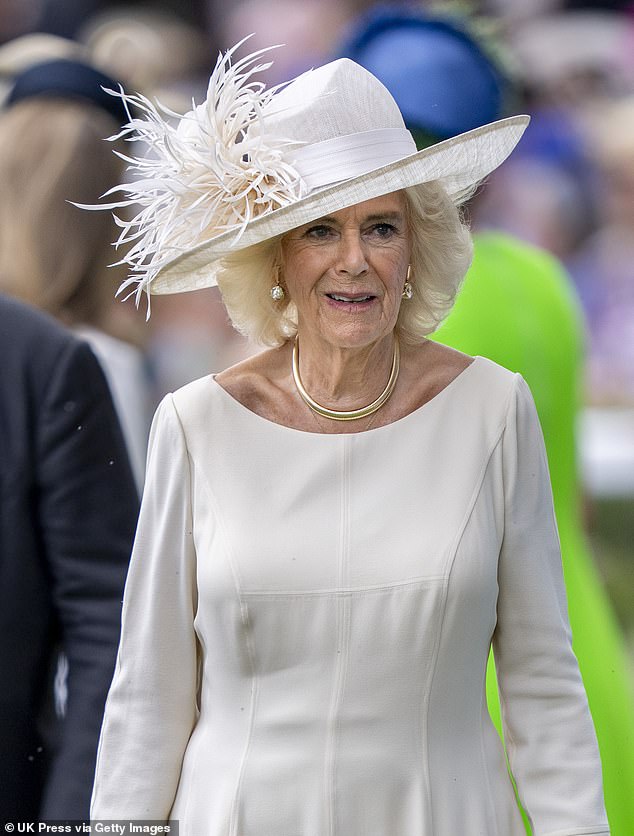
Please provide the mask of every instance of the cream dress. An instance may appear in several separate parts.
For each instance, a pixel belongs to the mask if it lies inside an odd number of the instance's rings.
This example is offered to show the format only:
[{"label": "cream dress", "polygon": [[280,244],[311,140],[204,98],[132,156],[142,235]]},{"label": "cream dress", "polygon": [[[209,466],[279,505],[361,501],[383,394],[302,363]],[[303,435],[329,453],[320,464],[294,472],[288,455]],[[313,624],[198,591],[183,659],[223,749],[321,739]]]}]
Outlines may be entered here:
[{"label": "cream dress", "polygon": [[482,358],[478,358],[430,402],[395,423],[361,433],[317,434],[286,428],[251,413],[208,376],[164,399],[153,424],[145,494],[125,598],[122,643],[102,729],[92,810],[93,818],[179,819],[181,836],[522,836],[524,831],[500,741],[488,717],[484,687],[487,658],[493,642],[502,697],[508,757],[536,836],[602,836],[609,833],[604,810],[597,745],[570,639],[557,536],[541,432],[530,393],[523,379]]}]

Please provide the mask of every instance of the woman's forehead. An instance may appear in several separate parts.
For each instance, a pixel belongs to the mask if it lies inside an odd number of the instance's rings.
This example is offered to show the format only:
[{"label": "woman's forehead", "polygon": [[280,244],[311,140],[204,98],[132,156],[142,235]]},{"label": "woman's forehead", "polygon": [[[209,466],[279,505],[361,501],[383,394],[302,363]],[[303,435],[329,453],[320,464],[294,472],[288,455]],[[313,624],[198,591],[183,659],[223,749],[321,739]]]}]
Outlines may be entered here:
[{"label": "woman's forehead", "polygon": [[317,223],[329,221],[337,223],[344,223],[353,220],[364,221],[381,218],[385,219],[402,217],[406,214],[407,204],[404,191],[397,191],[367,200],[317,218],[316,220],[303,226],[307,226]]}]

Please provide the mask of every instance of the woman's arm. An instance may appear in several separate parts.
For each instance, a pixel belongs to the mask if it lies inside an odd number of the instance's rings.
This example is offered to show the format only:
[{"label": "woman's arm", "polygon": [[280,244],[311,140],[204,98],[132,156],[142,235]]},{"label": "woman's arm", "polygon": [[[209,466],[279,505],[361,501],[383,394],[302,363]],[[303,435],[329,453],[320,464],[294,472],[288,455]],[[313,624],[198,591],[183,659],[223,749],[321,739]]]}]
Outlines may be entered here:
[{"label": "woman's arm", "polygon": [[190,464],[182,429],[170,395],[158,407],[151,431],[145,490],[124,598],[121,641],[113,683],[108,698],[99,748],[91,811],[92,819],[167,819],[177,790],[183,754],[197,716],[197,646],[193,623],[197,603],[195,557],[192,533]]},{"label": "woman's arm", "polygon": [[497,625],[493,641],[506,746],[513,775],[536,836],[602,836],[609,833],[602,795],[601,767],[595,735],[577,662],[572,650],[559,545],[543,439],[533,400],[525,381],[518,375],[509,409],[503,443],[503,469],[505,504],[505,528],[498,573],[499,589]]}]

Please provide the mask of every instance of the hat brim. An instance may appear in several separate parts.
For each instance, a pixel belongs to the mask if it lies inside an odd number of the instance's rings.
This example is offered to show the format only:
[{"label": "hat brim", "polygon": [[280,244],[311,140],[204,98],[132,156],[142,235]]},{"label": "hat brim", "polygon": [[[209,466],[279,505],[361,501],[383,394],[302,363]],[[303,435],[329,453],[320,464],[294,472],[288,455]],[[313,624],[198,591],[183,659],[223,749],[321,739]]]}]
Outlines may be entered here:
[{"label": "hat brim", "polygon": [[502,163],[510,154],[519,141],[530,120],[525,114],[496,121],[448,139],[368,173],[316,190],[298,201],[252,220],[238,239],[235,229],[216,236],[177,256],[163,266],[148,288],[152,294],[162,295],[210,287],[216,285],[216,263],[224,257],[303,225],[331,213],[380,196],[431,181],[441,181],[450,196],[454,198],[466,193]]}]

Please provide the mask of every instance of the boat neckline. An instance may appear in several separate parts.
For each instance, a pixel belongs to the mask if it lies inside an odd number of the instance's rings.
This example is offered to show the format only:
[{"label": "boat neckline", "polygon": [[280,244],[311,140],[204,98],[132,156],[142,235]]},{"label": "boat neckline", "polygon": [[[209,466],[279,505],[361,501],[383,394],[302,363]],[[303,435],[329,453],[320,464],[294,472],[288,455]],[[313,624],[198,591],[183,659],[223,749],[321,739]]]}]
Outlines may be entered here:
[{"label": "boat neckline", "polygon": [[227,402],[233,405],[236,410],[268,426],[278,428],[282,431],[308,436],[322,437],[347,438],[384,432],[411,420],[424,411],[434,408],[434,405],[445,400],[444,396],[455,389],[464,378],[468,378],[470,370],[479,365],[486,359],[479,355],[475,355],[471,363],[460,372],[442,389],[431,398],[416,408],[390,423],[362,430],[337,433],[330,433],[301,429],[277,422],[263,416],[246,406],[226,390],[216,379],[215,374],[210,376],[213,383]]}]

